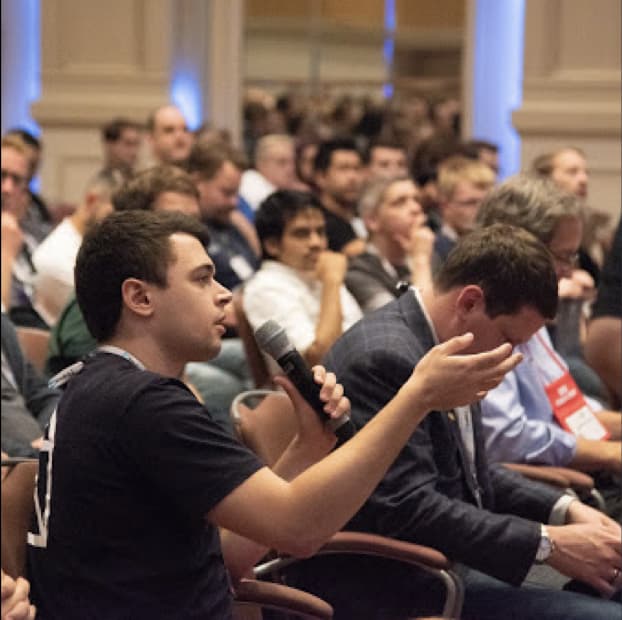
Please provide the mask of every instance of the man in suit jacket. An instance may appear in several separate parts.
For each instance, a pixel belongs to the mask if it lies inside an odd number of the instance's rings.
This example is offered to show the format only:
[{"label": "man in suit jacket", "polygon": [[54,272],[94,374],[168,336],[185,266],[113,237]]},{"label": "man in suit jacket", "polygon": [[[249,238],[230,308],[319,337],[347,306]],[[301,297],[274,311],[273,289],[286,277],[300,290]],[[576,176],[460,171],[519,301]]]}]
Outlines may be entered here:
[{"label": "man in suit jacket", "polygon": [[59,392],[48,387],[47,382],[25,358],[20,347],[14,327],[6,314],[2,311],[1,318],[2,373],[2,426],[1,439],[2,451],[11,456],[29,457],[38,455],[38,451],[31,443],[42,437],[44,428],[52,414],[59,398]]},{"label": "man in suit jacket", "polygon": [[[471,407],[433,412],[422,422],[369,500],[351,521],[349,527],[435,547],[464,566],[466,588],[464,618],[502,618],[510,608],[514,618],[560,618],[617,617],[619,605],[577,593],[519,586],[534,563],[546,563],[570,577],[576,578],[609,596],[620,586],[620,525],[569,496],[531,482],[499,466],[487,467],[478,404]],[[470,352],[490,349],[506,341],[515,345],[527,339],[556,313],[557,287],[554,267],[548,251],[530,234],[511,226],[497,225],[465,236],[435,278],[434,286],[420,293],[414,289],[358,322],[336,342],[325,359],[326,366],[338,375],[352,403],[352,420],[360,429],[401,387],[423,355],[438,342],[469,330],[475,337]],[[375,571],[367,584],[364,577],[358,582],[361,590],[376,588],[385,571]],[[385,591],[385,598],[398,599],[392,579]],[[411,579],[405,595],[424,592]],[[581,558],[591,557],[589,569]]]}]

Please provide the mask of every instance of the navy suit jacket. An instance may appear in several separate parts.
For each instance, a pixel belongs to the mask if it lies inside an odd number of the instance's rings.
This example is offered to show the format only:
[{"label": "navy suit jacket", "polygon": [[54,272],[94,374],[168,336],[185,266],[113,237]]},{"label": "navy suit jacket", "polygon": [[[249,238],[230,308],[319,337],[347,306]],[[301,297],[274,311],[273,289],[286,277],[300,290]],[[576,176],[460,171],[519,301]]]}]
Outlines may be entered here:
[{"label": "navy suit jacket", "polygon": [[[472,408],[476,456],[474,473],[466,456],[454,412],[432,411],[421,423],[368,501],[349,524],[349,528],[371,532],[433,547],[455,560],[510,583],[520,584],[533,562],[540,538],[540,523],[547,522],[551,509],[561,493],[532,482],[500,466],[489,468],[485,456],[479,406]],[[329,351],[324,363],[328,369],[335,372],[352,403],[352,419],[357,428],[362,427],[391,399],[410,376],[416,364],[434,344],[433,336],[412,289],[399,298],[365,317],[344,334]],[[477,505],[477,493],[481,495],[482,508]]]}]

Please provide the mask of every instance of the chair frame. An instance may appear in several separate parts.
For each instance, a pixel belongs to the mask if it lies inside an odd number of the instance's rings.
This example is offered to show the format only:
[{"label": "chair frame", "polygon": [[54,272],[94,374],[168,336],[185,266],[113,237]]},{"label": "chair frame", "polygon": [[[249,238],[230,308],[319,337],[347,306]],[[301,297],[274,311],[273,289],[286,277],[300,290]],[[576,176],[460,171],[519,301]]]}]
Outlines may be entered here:
[{"label": "chair frame", "polygon": [[[398,561],[418,567],[440,579],[446,589],[446,596],[442,611],[442,618],[460,618],[464,597],[464,589],[462,578],[454,571],[452,562],[442,553],[432,548],[374,534],[349,531],[341,531],[332,536],[316,553],[316,555],[340,554],[374,556]],[[277,394],[287,397],[284,393],[266,389],[256,389],[243,392],[236,397],[232,403],[230,411],[234,428],[242,442],[247,443],[244,426],[244,407],[248,410],[253,411],[246,403],[251,400]],[[254,567],[254,576],[263,579],[278,576],[280,569],[305,560],[287,555],[279,555]]]}]

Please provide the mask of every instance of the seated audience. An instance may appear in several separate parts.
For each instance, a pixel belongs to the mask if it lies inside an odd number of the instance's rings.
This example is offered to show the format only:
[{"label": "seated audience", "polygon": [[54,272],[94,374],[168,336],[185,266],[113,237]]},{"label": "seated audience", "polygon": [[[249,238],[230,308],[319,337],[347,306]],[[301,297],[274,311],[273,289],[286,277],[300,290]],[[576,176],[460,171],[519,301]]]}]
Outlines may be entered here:
[{"label": "seated audience", "polygon": [[239,189],[240,198],[255,212],[265,198],[278,189],[292,189],[295,181],[295,164],[294,141],[290,136],[282,134],[270,134],[260,138],[255,145],[254,158],[254,167],[243,172]]},{"label": "seated audience", "polygon": [[39,444],[45,428],[58,402],[59,392],[48,387],[47,382],[25,357],[22,351],[14,328],[6,314],[2,311],[1,318],[2,374],[1,440],[2,451],[10,456],[23,457],[37,457]]},{"label": "seated audience", "polygon": [[622,388],[621,384],[622,370],[622,254],[622,220],[619,220],[611,251],[606,259],[601,275],[601,280],[599,284],[597,298],[592,309],[592,316],[588,325],[585,346],[585,356],[591,367],[595,369],[611,393],[611,399],[615,406],[620,407],[622,399]]},{"label": "seated audience", "polygon": [[445,260],[458,239],[472,231],[480,204],[495,182],[495,176],[490,167],[479,161],[460,156],[454,156],[445,160],[439,165],[438,174],[439,207],[442,220],[441,228],[436,237],[435,246],[435,258],[441,263]]},{"label": "seated audience", "polygon": [[[199,217],[199,193],[189,175],[175,166],[162,165],[150,168],[139,173],[113,195],[113,204],[116,211],[140,210],[181,212],[195,218]],[[187,384],[201,400],[209,399],[214,415],[229,424],[229,407],[234,397],[241,391],[248,388],[248,371],[242,345],[237,339],[227,339],[219,355],[208,363],[189,364],[186,373]],[[68,365],[81,359],[95,348],[96,344],[85,323],[75,297],[65,309],[51,335],[50,342],[50,354],[46,365],[52,375]]]},{"label": "seated audience", "polygon": [[326,231],[329,249],[336,252],[342,252],[349,256],[353,256],[363,251],[365,246],[364,240],[359,237],[365,233],[357,229],[356,216],[356,207],[362,188],[363,178],[361,158],[354,141],[346,137],[321,142],[318,147],[318,151],[314,161],[314,177],[319,199],[325,211]]},{"label": "seated audience", "polygon": [[[271,547],[295,554],[309,555],[345,523],[375,486],[428,409],[452,407],[467,401],[491,385],[518,361],[507,345],[482,355],[454,357],[470,339],[465,335],[435,349],[421,361],[397,397],[377,415],[377,420],[327,457],[335,439],[286,378],[279,380],[293,400],[299,419],[299,432],[272,471],[221,428],[178,379],[189,360],[205,360],[217,354],[224,329],[221,320],[232,295],[214,279],[214,266],[204,248],[209,244],[204,226],[184,214],[137,211],[111,214],[86,235],[76,262],[76,293],[87,323],[99,343],[98,350],[66,379],[58,411],[50,422],[35,493],[35,507],[46,519],[34,520],[27,549],[33,600],[42,616],[81,620],[85,618],[231,618],[231,580],[236,581]],[[334,376],[317,367],[313,372],[328,416],[341,417],[350,406]]]},{"label": "seated audience", "polygon": [[148,142],[150,146],[153,164],[183,165],[188,158],[193,141],[193,137],[188,128],[183,114],[177,106],[168,104],[158,108],[148,117],[146,125]]},{"label": "seated audience", "polygon": [[142,127],[137,123],[125,118],[117,118],[105,124],[102,128],[101,133],[104,156],[104,165],[97,175],[112,180],[118,170],[125,182],[134,175],[138,160],[142,139]]},{"label": "seated audience", "polygon": [[1,142],[2,194],[1,231],[2,273],[2,302],[16,325],[32,326],[47,329],[48,325],[35,309],[33,303],[33,289],[32,282],[36,272],[32,261],[32,255],[47,233],[40,228],[27,230],[26,225],[29,215],[31,198],[28,189],[29,166],[25,144],[16,136],[3,137]]},{"label": "seated audience", "polygon": [[[616,522],[563,492],[532,482],[500,466],[488,466],[478,405],[438,409],[421,423],[368,501],[346,527],[435,547],[457,563],[465,584],[464,619],[497,620],[511,613],[516,620],[608,618],[619,612],[619,604],[577,593],[520,585],[534,563],[544,563],[591,586],[607,597],[620,588],[621,528]],[[475,231],[461,239],[435,277],[434,286],[418,293],[414,288],[380,309],[365,316],[335,343],[325,358],[326,367],[336,373],[352,403],[352,419],[360,433],[375,422],[375,412],[398,393],[427,350],[459,333],[471,332],[468,352],[484,351],[504,343],[514,346],[526,341],[555,314],[557,302],[557,279],[549,251],[529,233],[514,227],[498,225]],[[420,601],[433,592],[407,572],[390,567],[366,566],[357,558],[332,568],[329,556],[319,567],[316,563],[314,580],[321,578],[329,593],[338,589],[345,573],[356,587],[349,588],[345,605],[354,604],[356,612],[343,617],[369,618],[379,604],[389,618],[401,618],[409,613],[390,615],[393,607],[407,612],[411,600]],[[311,590],[335,604],[322,588]],[[368,601],[372,592],[381,592],[381,601]],[[454,379],[445,384],[451,390]]]},{"label": "seated audience", "polygon": [[89,227],[112,212],[111,196],[122,183],[120,172],[106,177],[99,175],[90,179],[86,186],[82,201],[71,215],[63,219],[39,245],[32,256],[32,261],[36,271],[33,281],[35,307],[49,326],[53,326],[71,297],[74,289],[74,271],[75,260],[84,234]]},{"label": "seated audience", "polygon": [[[562,191],[570,193],[578,197],[583,207],[583,216],[586,218],[590,217],[590,210],[585,203],[588,197],[589,183],[589,173],[586,155],[582,150],[576,147],[563,147],[556,150],[539,155],[531,162],[531,169],[538,175],[552,180]],[[600,271],[599,265],[592,257],[582,241],[579,254],[577,267],[588,272],[596,284],[598,283]]]},{"label": "seated audience", "polygon": [[431,286],[431,264],[434,240],[434,233],[425,224],[425,215],[418,199],[418,189],[412,180],[404,176],[385,179],[381,178],[374,181],[365,188],[359,202],[359,212],[369,234],[365,252],[350,259],[346,276],[346,285],[365,313],[376,309],[392,300],[399,295],[397,285],[401,282],[411,283],[419,288]]},{"label": "seated audience", "polygon": [[[584,396],[574,383],[565,364],[551,343],[546,328],[542,327],[533,336],[516,346],[526,361],[505,377],[501,384],[482,401],[482,417],[488,457],[493,462],[517,462],[567,466],[590,472],[622,473],[622,418],[618,412],[604,410],[598,402]],[[582,223],[579,204],[574,196],[560,192],[548,181],[525,175],[507,180],[491,192],[480,208],[478,223],[484,227],[499,222],[521,227],[536,236],[550,250],[558,279],[567,276],[572,269],[572,259],[580,244]],[[609,512],[618,518],[622,518],[622,504],[618,486],[608,475],[596,480],[607,501]],[[572,393],[576,394],[572,400],[564,397]]]},{"label": "seated audience", "polygon": [[282,326],[293,344],[310,365],[318,363],[329,348],[340,335],[362,316],[360,308],[344,284],[347,263],[345,255],[327,250],[326,224],[322,208],[313,194],[282,190],[273,194],[264,201],[257,212],[255,223],[262,246],[264,259],[259,270],[245,285],[243,300],[244,310],[251,326],[256,329],[269,319],[273,319]]}]

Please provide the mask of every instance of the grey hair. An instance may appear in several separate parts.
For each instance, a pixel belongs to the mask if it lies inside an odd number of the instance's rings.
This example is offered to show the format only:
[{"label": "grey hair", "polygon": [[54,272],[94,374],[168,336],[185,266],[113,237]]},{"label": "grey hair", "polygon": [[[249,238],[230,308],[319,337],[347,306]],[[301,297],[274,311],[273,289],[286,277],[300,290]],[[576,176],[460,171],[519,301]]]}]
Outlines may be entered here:
[{"label": "grey hair", "polygon": [[486,197],[479,209],[477,222],[480,227],[485,227],[495,223],[503,223],[521,227],[529,231],[546,245],[550,242],[560,221],[569,218],[581,219],[582,215],[580,202],[574,195],[560,191],[551,180],[524,173],[511,177],[491,190]]},{"label": "grey hair", "polygon": [[293,138],[287,134],[267,134],[259,139],[256,144],[254,154],[255,165],[268,157],[272,149],[276,146],[284,144],[293,148],[294,144]]},{"label": "grey hair", "polygon": [[402,181],[412,181],[412,179],[406,175],[402,175],[394,177],[374,179],[365,186],[359,199],[358,206],[358,215],[363,219],[374,214],[381,204],[385,197],[387,191],[394,183]]}]

